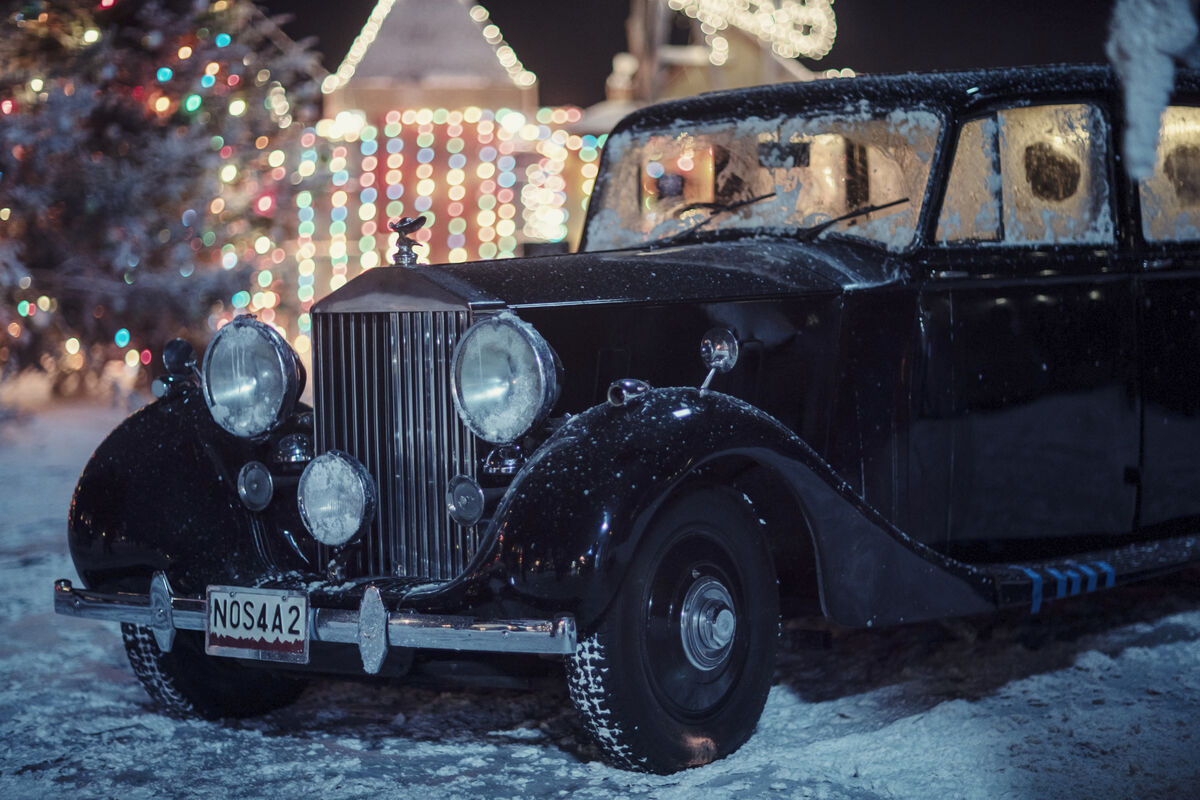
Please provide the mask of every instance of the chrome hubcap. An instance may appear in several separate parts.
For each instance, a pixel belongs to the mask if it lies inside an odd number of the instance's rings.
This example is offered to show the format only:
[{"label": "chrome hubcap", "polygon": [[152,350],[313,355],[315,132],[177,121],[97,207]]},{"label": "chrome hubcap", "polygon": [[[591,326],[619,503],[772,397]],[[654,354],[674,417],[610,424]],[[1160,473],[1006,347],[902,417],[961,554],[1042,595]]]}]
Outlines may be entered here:
[{"label": "chrome hubcap", "polygon": [[690,663],[698,669],[708,671],[718,668],[729,655],[736,632],[737,623],[733,600],[728,590],[720,581],[712,577],[705,577],[696,581],[689,589],[683,601],[680,613],[680,633],[684,652]]}]

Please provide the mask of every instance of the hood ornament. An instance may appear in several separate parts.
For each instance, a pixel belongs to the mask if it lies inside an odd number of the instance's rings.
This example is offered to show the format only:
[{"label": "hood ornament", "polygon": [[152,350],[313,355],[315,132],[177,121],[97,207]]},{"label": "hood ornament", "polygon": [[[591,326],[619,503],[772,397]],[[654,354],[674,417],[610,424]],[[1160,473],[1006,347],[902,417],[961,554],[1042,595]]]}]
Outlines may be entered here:
[{"label": "hood ornament", "polygon": [[418,266],[417,257],[414,248],[419,243],[410,238],[408,234],[415,232],[424,226],[429,219],[422,214],[414,218],[407,217],[388,223],[389,230],[398,233],[397,248],[393,256],[393,266],[412,268]]}]

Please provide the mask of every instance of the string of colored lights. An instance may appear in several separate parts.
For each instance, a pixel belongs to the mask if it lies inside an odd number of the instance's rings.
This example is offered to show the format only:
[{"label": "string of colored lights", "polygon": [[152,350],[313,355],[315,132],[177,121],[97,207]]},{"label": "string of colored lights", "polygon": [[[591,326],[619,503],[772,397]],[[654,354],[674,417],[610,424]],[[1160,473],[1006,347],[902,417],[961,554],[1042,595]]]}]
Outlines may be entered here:
[{"label": "string of colored lights", "polygon": [[338,127],[328,120],[303,134],[295,173],[271,177],[292,180],[313,175],[324,163],[329,182],[328,191],[305,190],[295,198],[296,239],[277,248],[263,242],[262,249],[275,258],[281,248],[291,253],[295,269],[259,267],[257,289],[237,293],[212,319],[214,329],[247,310],[276,327],[303,357],[311,351],[311,307],[315,301],[363,272],[387,263],[397,238],[386,226],[390,219],[424,214],[428,223],[413,235],[422,244],[421,261],[432,263],[515,257],[525,241],[558,241],[577,237],[595,177],[604,137],[570,134],[565,127],[581,119],[578,108],[541,108],[531,120],[515,110],[471,107],[460,110],[422,108],[389,111],[376,125]]},{"label": "string of colored lights", "polygon": [[715,65],[724,64],[729,54],[729,44],[720,33],[732,26],[755,36],[782,58],[804,57],[818,60],[828,54],[836,37],[836,18],[830,0],[666,0],[670,8],[698,21],[710,50],[710,61]]},{"label": "string of colored lights", "polygon": [[[336,72],[326,77],[321,87],[323,93],[330,94],[345,86],[353,77],[358,66],[374,42],[397,0],[378,0],[367,20]],[[525,68],[511,47],[505,43],[498,27],[490,21],[490,14],[482,5],[474,5],[469,10],[470,17],[478,25],[484,38],[492,47],[498,61],[515,85],[522,87],[532,87],[536,82],[536,75]]]},{"label": "string of colored lights", "polygon": [[[289,250],[314,255],[311,224],[292,241],[274,241],[269,235],[243,236],[246,214],[274,217],[280,188],[288,180],[295,184],[316,174],[316,137],[310,131],[296,171],[289,173],[287,152],[266,135],[257,136],[251,153],[236,153],[234,145],[215,133],[209,143],[220,159],[217,194],[199,208],[186,209],[179,220],[195,258],[177,266],[180,277],[187,279],[207,264],[231,270],[242,264],[252,267],[251,287],[235,293],[208,318],[213,330],[237,314],[249,311],[284,333],[292,314],[278,314],[284,284],[292,282],[281,273]],[[195,119],[218,107],[234,119],[248,114],[246,88],[266,89],[265,107],[280,131],[288,131],[294,123],[286,90],[265,67],[254,69],[254,56],[214,58],[201,66],[190,61],[207,46],[233,54],[231,33],[200,28],[173,47],[169,61],[156,67],[148,84],[131,87],[130,96],[162,119],[181,113]],[[58,299],[43,295],[36,300],[16,303],[17,316],[2,329],[15,341],[21,337],[23,326],[40,313],[48,315],[57,311]],[[154,355],[148,344],[133,342],[134,334],[122,327],[110,343],[124,353],[122,359],[131,371],[151,365]],[[0,101],[0,115],[19,113],[23,106],[46,101],[51,87],[43,78],[34,76],[28,83],[26,95],[20,100],[16,96]],[[71,370],[84,366],[83,346],[77,336],[69,336],[63,343],[62,367]],[[313,265],[301,259],[297,281],[312,299]],[[98,28],[78,30],[78,47],[95,46],[104,36]],[[227,0],[214,0],[209,9],[218,13],[228,8]],[[133,284],[137,262],[132,259],[125,281]],[[32,290],[32,281],[27,275],[18,284],[22,290]],[[159,242],[169,241],[173,231],[165,228],[159,233]],[[11,208],[0,208],[0,222],[12,216]],[[118,0],[101,0],[99,9],[110,9]],[[74,90],[69,79],[59,87],[68,95]],[[7,360],[7,348],[0,342],[0,362]],[[306,313],[293,320],[302,327],[308,322]],[[97,317],[105,312],[98,306]]]}]

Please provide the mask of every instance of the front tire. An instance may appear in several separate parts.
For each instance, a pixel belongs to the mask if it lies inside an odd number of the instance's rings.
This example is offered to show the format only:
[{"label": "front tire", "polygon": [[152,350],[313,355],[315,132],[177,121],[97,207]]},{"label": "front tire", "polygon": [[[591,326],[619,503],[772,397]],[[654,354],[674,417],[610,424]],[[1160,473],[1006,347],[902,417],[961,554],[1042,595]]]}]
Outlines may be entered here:
[{"label": "front tire", "polygon": [[128,657],[135,674],[157,706],[168,715],[182,718],[195,717],[212,720],[255,716],[291,704],[305,688],[305,681],[262,669],[246,667],[233,660],[206,655],[198,635],[188,631],[178,631],[171,652],[161,651],[150,628],[121,623],[122,636]]},{"label": "front tire", "polygon": [[779,606],[777,582],[767,542],[743,503],[725,488],[708,487],[690,491],[668,502],[648,530],[628,575],[596,631],[581,641],[569,663],[569,692],[587,730],[612,763],[630,769],[666,773],[711,762],[735,751],[751,736],[764,707],[773,671],[778,635]]}]

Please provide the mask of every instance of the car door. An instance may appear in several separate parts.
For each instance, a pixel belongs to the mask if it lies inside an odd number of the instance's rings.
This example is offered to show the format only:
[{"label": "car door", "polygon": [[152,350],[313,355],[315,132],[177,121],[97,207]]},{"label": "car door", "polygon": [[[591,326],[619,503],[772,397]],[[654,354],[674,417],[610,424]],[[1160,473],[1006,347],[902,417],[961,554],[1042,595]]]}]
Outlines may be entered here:
[{"label": "car door", "polygon": [[1144,451],[1141,476],[1143,493],[1139,518],[1140,527],[1147,530],[1178,528],[1192,532],[1200,518],[1200,107],[1173,104],[1163,113],[1154,174],[1137,185],[1140,210],[1140,272],[1138,276],[1144,418]]},{"label": "car door", "polygon": [[1139,441],[1133,279],[1116,254],[1109,154],[1112,147],[1106,118],[1097,106],[1083,102],[998,109],[961,126],[929,260],[933,268],[923,291],[922,306],[934,319],[941,318],[954,368],[941,370],[949,386],[932,386],[950,423],[948,494],[945,511],[949,551],[970,561],[1023,560],[1100,546],[1133,529]]}]

